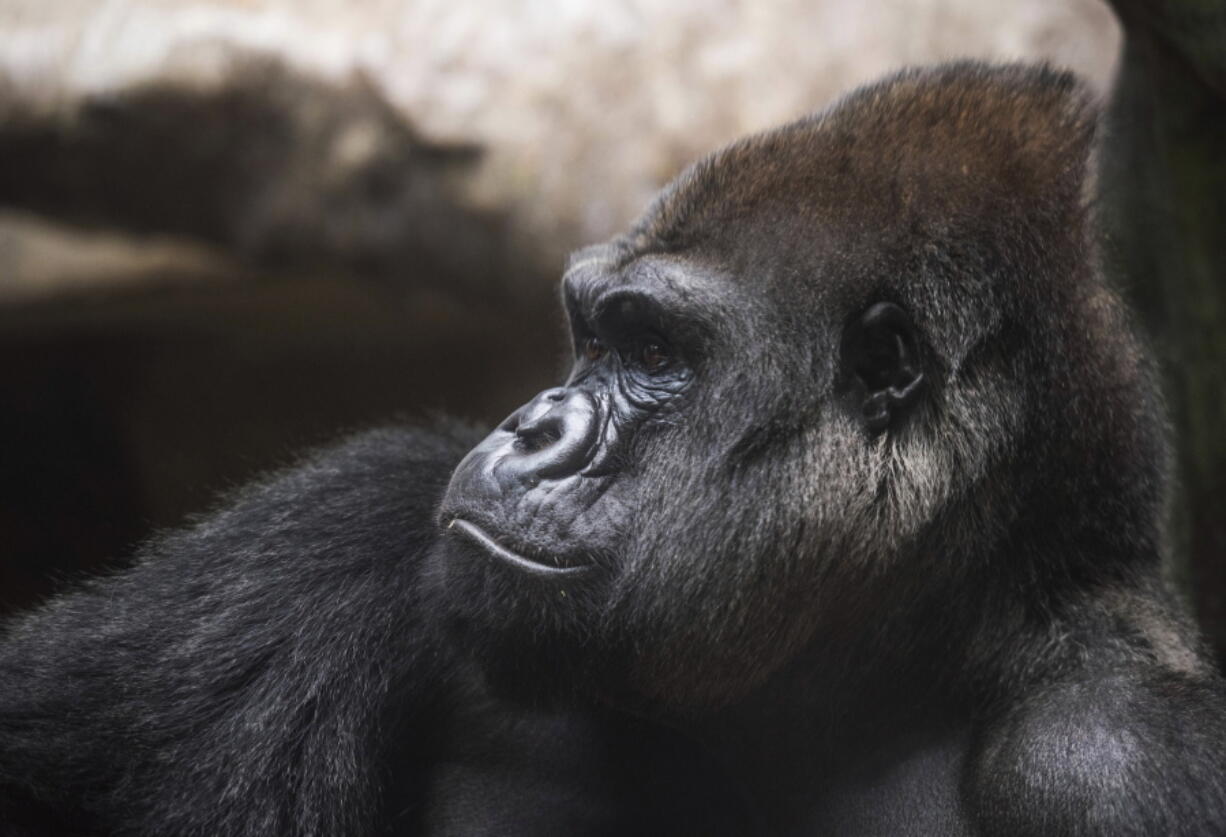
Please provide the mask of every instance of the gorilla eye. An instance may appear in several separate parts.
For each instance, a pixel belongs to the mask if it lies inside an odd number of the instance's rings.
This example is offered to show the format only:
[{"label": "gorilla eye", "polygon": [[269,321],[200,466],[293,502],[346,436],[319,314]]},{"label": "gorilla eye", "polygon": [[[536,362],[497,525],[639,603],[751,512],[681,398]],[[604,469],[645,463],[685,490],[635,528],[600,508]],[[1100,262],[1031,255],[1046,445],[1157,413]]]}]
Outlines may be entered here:
[{"label": "gorilla eye", "polygon": [[583,346],[583,352],[588,361],[595,362],[603,358],[607,353],[607,346],[595,337],[585,339]]},{"label": "gorilla eye", "polygon": [[647,342],[640,346],[637,353],[639,362],[644,370],[651,373],[659,373],[669,366],[672,359],[666,347],[659,343]]}]

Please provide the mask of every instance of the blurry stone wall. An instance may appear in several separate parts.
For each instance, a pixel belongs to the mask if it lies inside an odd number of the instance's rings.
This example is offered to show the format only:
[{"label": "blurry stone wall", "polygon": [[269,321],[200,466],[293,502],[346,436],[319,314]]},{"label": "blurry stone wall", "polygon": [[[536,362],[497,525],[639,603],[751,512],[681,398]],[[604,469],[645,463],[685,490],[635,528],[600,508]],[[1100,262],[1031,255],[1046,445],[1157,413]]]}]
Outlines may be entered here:
[{"label": "blurry stone wall", "polygon": [[[57,0],[3,0],[0,4],[0,72],[13,96],[40,111],[69,115],[83,97],[104,97],[153,80],[206,89],[230,83],[237,73],[234,56],[267,56],[285,64],[278,72],[346,87],[358,78],[432,142],[479,146],[484,158],[463,184],[464,201],[475,207],[509,211],[516,234],[552,266],[571,248],[615,234],[684,165],[730,139],[818,109],[840,93],[901,66],[961,58],[1044,60],[1072,68],[1103,90],[1110,80],[1120,35],[1109,9],[1098,0],[1032,0],[1007,4],[962,0],[739,0],[641,0],[637,2],[372,0],[235,0],[228,2]],[[356,112],[328,150],[327,163],[340,169],[377,150],[386,137]]]}]

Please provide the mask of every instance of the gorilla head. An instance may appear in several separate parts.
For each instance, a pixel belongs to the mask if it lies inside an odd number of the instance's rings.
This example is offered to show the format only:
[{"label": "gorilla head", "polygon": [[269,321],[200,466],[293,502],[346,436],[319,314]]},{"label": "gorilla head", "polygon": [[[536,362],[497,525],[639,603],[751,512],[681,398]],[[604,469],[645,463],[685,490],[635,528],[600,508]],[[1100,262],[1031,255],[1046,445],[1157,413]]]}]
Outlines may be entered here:
[{"label": "gorilla head", "polygon": [[633,700],[692,709],[727,703],[798,659],[836,679],[860,660],[894,661],[896,676],[920,659],[931,680],[955,669],[968,682],[1001,661],[1004,637],[1020,637],[1036,613],[1056,613],[1082,590],[1149,573],[1159,555],[1164,448],[1149,372],[1091,258],[1082,188],[1095,115],[1072,78],[1049,70],[962,64],[899,75],[855,93],[824,113],[736,143],[691,167],[666,188],[628,235],[575,254],[561,285],[577,357],[568,380],[516,411],[462,462],[453,477],[438,518],[449,530],[441,573],[450,607],[483,661],[524,681],[562,676],[575,685]]}]

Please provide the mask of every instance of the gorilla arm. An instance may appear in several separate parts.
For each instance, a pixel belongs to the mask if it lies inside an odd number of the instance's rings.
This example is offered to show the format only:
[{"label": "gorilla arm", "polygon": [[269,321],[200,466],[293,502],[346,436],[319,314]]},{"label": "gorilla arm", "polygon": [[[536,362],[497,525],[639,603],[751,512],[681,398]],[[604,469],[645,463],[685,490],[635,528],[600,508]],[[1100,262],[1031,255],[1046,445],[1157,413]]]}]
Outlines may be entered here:
[{"label": "gorilla arm", "polygon": [[238,495],[232,506],[190,529],[155,542],[130,569],[94,582],[9,625],[0,656],[0,819],[9,824],[38,810],[29,826],[56,829],[42,818],[60,811],[65,823],[97,822],[105,832],[338,834],[363,832],[378,804],[379,764],[394,705],[423,723],[445,672],[443,647],[422,607],[424,557],[433,538],[432,512],[455,463],[473,442],[466,431],[379,431],[366,434]]},{"label": "gorilla arm", "polygon": [[9,624],[0,646],[0,834],[130,833],[143,834],[347,834],[516,835],[749,833],[739,796],[690,744],[668,731],[607,712],[518,706],[495,698],[444,632],[432,566],[436,506],[457,461],[473,445],[472,433],[454,427],[430,431],[389,429],[366,433],[238,494],[224,511],[150,545],[130,569],[94,581]]}]

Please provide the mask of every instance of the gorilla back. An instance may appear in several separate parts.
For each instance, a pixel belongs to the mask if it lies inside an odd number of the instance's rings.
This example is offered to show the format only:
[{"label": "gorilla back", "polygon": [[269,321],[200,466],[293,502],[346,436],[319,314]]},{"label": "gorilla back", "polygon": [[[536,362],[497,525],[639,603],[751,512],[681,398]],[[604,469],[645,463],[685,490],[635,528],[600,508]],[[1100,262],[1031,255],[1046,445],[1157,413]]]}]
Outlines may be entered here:
[{"label": "gorilla back", "polygon": [[1098,268],[1085,192],[1096,114],[1071,77],[1042,69],[959,64],[898,75],[854,93],[824,113],[734,144],[683,172],[623,238],[576,253],[561,283],[576,356],[566,382],[533,398],[461,459],[464,433],[380,433],[352,442],[241,496],[230,509],[149,549],[133,568],[62,597],[10,626],[0,654],[0,815],[50,833],[70,810],[97,830],[130,833],[360,833],[377,827],[436,834],[1226,834],[1226,698],[1181,605],[1162,582],[1168,467],[1162,408],[1150,362]]}]

